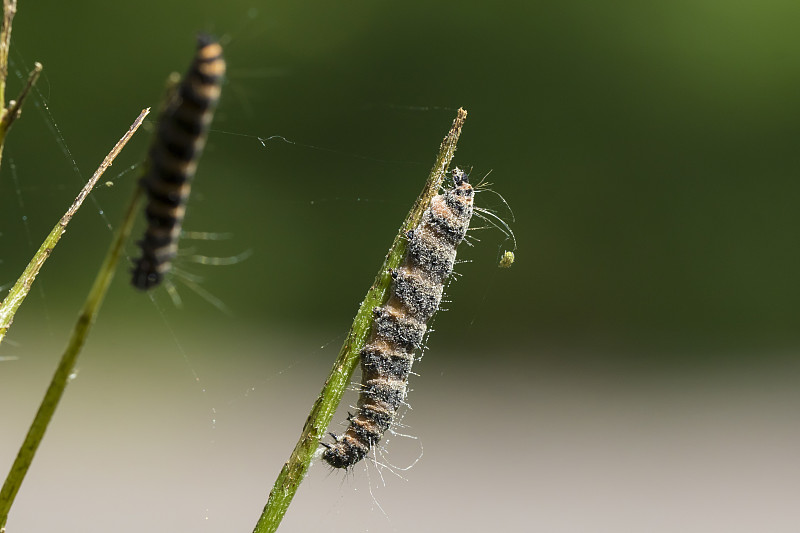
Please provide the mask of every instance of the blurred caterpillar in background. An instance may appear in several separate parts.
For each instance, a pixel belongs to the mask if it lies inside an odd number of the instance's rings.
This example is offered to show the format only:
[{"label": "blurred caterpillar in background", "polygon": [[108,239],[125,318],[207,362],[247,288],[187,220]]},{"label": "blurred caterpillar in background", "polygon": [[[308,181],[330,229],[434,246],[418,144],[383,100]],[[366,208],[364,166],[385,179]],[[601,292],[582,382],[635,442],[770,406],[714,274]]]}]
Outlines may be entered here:
[{"label": "blurred caterpillar in background", "polygon": [[148,224],[144,237],[138,244],[142,252],[141,257],[135,260],[131,282],[137,289],[146,290],[158,285],[170,269],[178,249],[178,243],[191,185],[221,91],[221,86],[226,68],[221,46],[209,36],[200,35],[198,39],[197,49],[192,65],[159,117],[156,136],[149,153],[149,170],[140,183],[148,195],[148,203],[145,211]]},{"label": "blurred caterpillar in background", "polygon": [[456,167],[452,172],[453,188],[433,198],[417,227],[407,233],[408,245],[406,255],[398,269],[392,271],[393,282],[391,294],[385,305],[374,309],[371,335],[360,354],[362,375],[361,390],[357,413],[349,417],[349,428],[340,436],[332,435],[334,443],[324,444],[323,458],[331,467],[348,468],[360,461],[388,430],[397,411],[406,396],[407,382],[414,358],[414,353],[422,344],[427,322],[439,308],[445,281],[452,272],[458,244],[464,239],[473,213],[474,191],[465,172]]}]

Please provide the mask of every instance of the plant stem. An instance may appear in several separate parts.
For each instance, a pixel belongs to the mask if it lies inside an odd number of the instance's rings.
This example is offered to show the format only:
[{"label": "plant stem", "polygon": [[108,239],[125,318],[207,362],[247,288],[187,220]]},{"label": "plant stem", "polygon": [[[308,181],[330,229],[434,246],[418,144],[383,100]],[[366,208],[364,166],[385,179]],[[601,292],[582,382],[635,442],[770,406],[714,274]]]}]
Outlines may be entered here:
[{"label": "plant stem", "polygon": [[10,47],[10,43],[12,24],[13,19],[16,13],[17,5],[17,0],[3,0],[3,17],[2,26],[0,29],[0,105],[5,112],[5,90],[8,71],[8,56]]},{"label": "plant stem", "polygon": [[451,129],[441,144],[437,158],[423,190],[399,230],[381,268],[361,305],[345,342],[319,396],[314,403],[299,439],[289,459],[283,467],[269,496],[268,501],[254,529],[254,533],[272,533],[277,530],[300,484],[307,473],[321,438],[329,425],[360,358],[359,354],[369,334],[372,321],[372,310],[386,300],[391,281],[390,269],[398,267],[406,251],[406,232],[417,225],[431,200],[438,192],[454,153],[467,112],[460,108]]},{"label": "plant stem", "polygon": [[4,144],[7,134],[15,120],[21,115],[21,108],[31,89],[38,79],[42,71],[43,67],[41,63],[35,61],[34,68],[30,73],[26,84],[18,98],[9,102],[9,108],[4,107],[0,115],[0,164],[2,161]]},{"label": "plant stem", "polygon": [[80,192],[70,207],[51,231],[42,244],[5,299],[0,307],[0,343],[3,340],[13,321],[15,313],[27,295],[34,281],[42,266],[66,230],[66,227],[73,217],[106,169],[112,165],[114,160],[142,123],[149,112],[150,107],[142,111],[126,133],[117,143],[105,158],[93,175]]},{"label": "plant stem", "polygon": [[[72,335],[64,352],[41,404],[0,493],[0,528],[5,526],[10,508],[19,489],[52,417],[74,370],[77,358],[92,326],[114,274],[118,260],[136,219],[142,189],[137,186],[122,222],[102,264],[73,330]],[[37,264],[37,269],[49,254],[55,241],[49,246],[48,241],[57,232],[56,241],[92,187],[142,123],[145,117],[149,113],[149,109],[144,109],[129,130],[106,157],[95,174],[42,246],[31,264],[35,264],[41,252],[45,250]],[[29,288],[35,276],[35,271],[26,286]]]},{"label": "plant stem", "polygon": [[5,139],[9,129],[15,120],[19,117],[22,105],[26,97],[38,78],[42,70],[41,63],[36,62],[33,70],[29,75],[28,81],[17,100],[9,102],[10,106],[6,109],[5,93],[8,71],[8,57],[10,46],[12,23],[17,7],[17,0],[3,0],[3,18],[0,30],[0,161],[1,163]]},{"label": "plant stem", "polygon": [[43,69],[42,63],[34,62],[34,69],[30,72],[25,86],[22,90],[18,98],[9,102],[9,106],[0,121],[0,132],[3,136],[0,140],[1,144],[5,135],[15,120],[20,116],[21,108],[31,89],[38,79]]}]

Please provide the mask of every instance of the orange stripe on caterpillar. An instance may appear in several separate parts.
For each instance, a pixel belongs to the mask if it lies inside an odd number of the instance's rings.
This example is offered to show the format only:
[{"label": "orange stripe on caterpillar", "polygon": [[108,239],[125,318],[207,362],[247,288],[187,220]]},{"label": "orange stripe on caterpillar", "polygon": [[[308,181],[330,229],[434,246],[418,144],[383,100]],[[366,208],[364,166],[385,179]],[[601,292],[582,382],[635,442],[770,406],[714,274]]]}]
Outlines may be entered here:
[{"label": "orange stripe on caterpillar", "polygon": [[162,112],[158,122],[157,134],[149,153],[149,170],[140,183],[148,195],[148,204],[145,211],[148,224],[143,240],[138,241],[142,254],[136,261],[132,272],[132,283],[137,289],[146,290],[159,285],[170,268],[178,248],[177,244],[198,160],[204,148],[208,131],[219,98],[226,65],[220,45],[208,36],[199,36],[197,50],[191,66],[179,85],[173,98]]},{"label": "orange stripe on caterpillar", "polygon": [[474,191],[465,172],[455,167],[452,173],[453,187],[432,199],[418,226],[408,233],[407,253],[398,269],[392,272],[393,280],[391,294],[385,305],[374,309],[372,330],[366,346],[360,351],[362,378],[357,414],[349,416],[349,428],[340,436],[332,434],[334,443],[324,443],[323,459],[334,468],[350,468],[364,457],[390,427],[395,415],[406,395],[408,378],[414,359],[414,353],[421,345],[429,320],[439,307],[445,282],[452,272],[458,244],[464,239],[473,211]]}]

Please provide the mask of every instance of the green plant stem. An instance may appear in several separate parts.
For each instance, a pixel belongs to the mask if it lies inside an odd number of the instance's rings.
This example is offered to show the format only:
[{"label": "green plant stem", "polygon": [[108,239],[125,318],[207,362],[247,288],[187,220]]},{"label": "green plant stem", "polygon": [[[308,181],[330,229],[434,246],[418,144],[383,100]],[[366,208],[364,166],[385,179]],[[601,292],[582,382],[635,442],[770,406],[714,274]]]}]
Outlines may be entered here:
[{"label": "green plant stem", "polygon": [[[124,218],[110,247],[76,323],[69,341],[37,413],[0,492],[0,529],[5,526],[10,508],[29,468],[35,454],[75,367],[76,360],[92,326],[113,276],[121,252],[134,224],[141,194],[137,186]],[[42,246],[26,272],[35,264],[36,272],[49,254],[58,238],[49,245],[48,241],[56,232],[60,238],[65,227],[95,183],[139,127],[149,112],[149,107],[142,112],[127,132],[105,159],[98,170]],[[27,284],[28,289],[35,276],[35,271]]]},{"label": "green plant stem", "polygon": [[5,111],[5,90],[8,71],[8,56],[10,47],[10,43],[12,24],[17,8],[17,0],[3,0],[3,16],[2,27],[0,27],[0,103]]},{"label": "green plant stem", "polygon": [[289,459],[283,467],[269,496],[268,501],[254,529],[254,533],[271,533],[277,530],[298,488],[308,471],[311,461],[348,385],[359,360],[359,354],[369,334],[372,321],[372,310],[386,300],[391,281],[390,269],[398,267],[406,251],[406,232],[416,227],[431,200],[438,192],[455,152],[460,133],[467,114],[466,110],[460,109],[450,131],[442,142],[435,164],[431,171],[425,186],[398,232],[381,268],[359,309],[347,338],[319,396],[314,403],[299,439]]},{"label": "green plant stem", "polygon": [[0,343],[3,340],[13,321],[15,313],[27,295],[34,281],[42,266],[66,230],[66,227],[107,168],[111,166],[114,160],[142,123],[151,109],[147,108],[141,112],[124,136],[120,139],[95,172],[80,192],[70,207],[51,231],[0,306]]}]

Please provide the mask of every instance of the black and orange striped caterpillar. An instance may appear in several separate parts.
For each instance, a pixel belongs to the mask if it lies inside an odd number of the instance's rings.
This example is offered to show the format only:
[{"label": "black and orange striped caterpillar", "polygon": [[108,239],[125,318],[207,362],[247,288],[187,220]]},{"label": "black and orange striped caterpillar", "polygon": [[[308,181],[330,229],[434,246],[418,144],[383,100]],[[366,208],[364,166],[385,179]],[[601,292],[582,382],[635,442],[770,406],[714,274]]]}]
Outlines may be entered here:
[{"label": "black and orange striped caterpillar", "polygon": [[140,183],[149,198],[145,213],[148,225],[143,239],[138,242],[143,255],[136,260],[132,273],[132,284],[139,289],[146,290],[158,285],[170,269],[178,249],[178,243],[191,185],[221,91],[221,86],[226,67],[221,45],[209,37],[200,35],[198,39],[197,51],[191,66],[159,118],[156,138],[149,152],[149,170]]},{"label": "black and orange striped caterpillar", "polygon": [[324,443],[323,459],[332,467],[349,468],[366,456],[372,446],[378,442],[389,428],[399,407],[406,397],[407,383],[416,351],[422,344],[428,321],[439,308],[445,282],[452,272],[458,244],[464,239],[473,213],[474,191],[465,172],[456,167],[452,172],[453,188],[433,198],[417,227],[407,233],[408,243],[406,255],[399,267],[391,272],[393,280],[391,295],[385,305],[374,309],[371,336],[360,353],[362,378],[357,414],[349,416],[349,428],[340,436],[331,434],[334,440],[331,444]]}]

